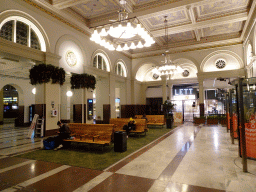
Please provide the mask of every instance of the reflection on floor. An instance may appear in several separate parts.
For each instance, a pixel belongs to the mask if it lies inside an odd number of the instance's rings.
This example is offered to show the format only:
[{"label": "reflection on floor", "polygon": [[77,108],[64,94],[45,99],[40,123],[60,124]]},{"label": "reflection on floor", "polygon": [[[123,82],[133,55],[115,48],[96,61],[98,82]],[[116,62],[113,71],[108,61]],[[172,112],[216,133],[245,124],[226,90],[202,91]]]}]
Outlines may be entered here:
[{"label": "reflection on floor", "polygon": [[104,191],[141,192],[145,191],[156,192],[170,192],[205,191],[209,192],[216,191],[256,192],[256,161],[248,160],[249,165],[248,169],[250,173],[242,173],[241,159],[238,155],[238,144],[231,145],[230,136],[225,127],[217,126],[195,126],[191,123],[185,123],[142,149],[103,171],[94,170],[51,163],[47,162],[23,159],[15,157],[15,155],[23,152],[40,148],[42,138],[31,139],[27,138],[28,128],[14,128],[13,124],[0,125],[0,190],[7,191],[73,191],[77,192],[92,191]]}]

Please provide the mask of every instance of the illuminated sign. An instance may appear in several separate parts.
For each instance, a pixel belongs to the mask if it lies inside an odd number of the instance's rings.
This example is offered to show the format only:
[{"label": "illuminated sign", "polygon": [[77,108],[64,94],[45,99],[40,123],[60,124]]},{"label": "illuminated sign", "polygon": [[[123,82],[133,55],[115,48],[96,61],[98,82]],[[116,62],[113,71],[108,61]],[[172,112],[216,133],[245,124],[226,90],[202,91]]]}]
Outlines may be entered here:
[{"label": "illuminated sign", "polygon": [[187,88],[183,89],[174,89],[174,95],[192,95],[193,93],[193,88]]},{"label": "illuminated sign", "polygon": [[5,102],[17,102],[17,97],[6,97],[2,100]]}]

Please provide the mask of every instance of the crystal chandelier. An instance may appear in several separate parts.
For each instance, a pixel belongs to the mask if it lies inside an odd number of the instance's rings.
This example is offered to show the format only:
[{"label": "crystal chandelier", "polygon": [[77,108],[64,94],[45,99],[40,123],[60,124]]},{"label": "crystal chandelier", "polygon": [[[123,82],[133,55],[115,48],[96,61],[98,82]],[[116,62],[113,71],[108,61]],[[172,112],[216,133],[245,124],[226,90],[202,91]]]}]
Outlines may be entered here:
[{"label": "crystal chandelier", "polygon": [[182,73],[184,70],[179,66],[171,61],[168,54],[169,50],[168,49],[168,31],[167,20],[167,16],[163,17],[166,19],[164,20],[165,26],[165,30],[166,46],[166,50],[164,54],[161,55],[165,56],[164,63],[156,67],[153,71],[153,73],[155,73],[159,75],[166,75],[171,76],[177,73]]},{"label": "crystal chandelier", "polygon": [[[94,31],[90,39],[91,40],[100,45],[110,50],[122,51],[125,50],[140,48],[146,47],[150,47],[155,42],[151,35],[150,36],[149,32],[144,29],[142,25],[136,17],[130,18],[128,18],[128,12],[124,9],[121,11],[119,11],[118,20],[109,24],[99,26],[94,28]],[[120,4],[124,6],[126,4],[126,0],[120,0]]]}]

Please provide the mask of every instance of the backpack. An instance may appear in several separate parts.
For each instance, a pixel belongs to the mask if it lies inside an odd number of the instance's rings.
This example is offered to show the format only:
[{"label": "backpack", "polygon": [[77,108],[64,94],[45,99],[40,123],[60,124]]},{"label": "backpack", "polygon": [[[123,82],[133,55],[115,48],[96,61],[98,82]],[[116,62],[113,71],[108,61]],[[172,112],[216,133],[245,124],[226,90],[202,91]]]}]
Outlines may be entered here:
[{"label": "backpack", "polygon": [[55,137],[50,137],[48,138],[43,140],[44,149],[49,150],[51,150],[55,148],[56,147],[55,144]]}]

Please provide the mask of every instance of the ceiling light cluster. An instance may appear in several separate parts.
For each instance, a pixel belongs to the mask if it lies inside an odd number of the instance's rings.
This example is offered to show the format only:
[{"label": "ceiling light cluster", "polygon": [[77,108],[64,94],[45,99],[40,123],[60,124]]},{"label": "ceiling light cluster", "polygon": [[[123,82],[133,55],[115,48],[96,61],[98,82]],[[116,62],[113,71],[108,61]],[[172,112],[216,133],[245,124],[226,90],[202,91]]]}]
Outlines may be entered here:
[{"label": "ceiling light cluster", "polygon": [[121,22],[110,24],[94,29],[94,31],[90,39],[91,40],[98,44],[110,50],[122,51],[125,50],[140,48],[146,47],[150,47],[155,42],[154,40],[148,32],[144,29],[140,23],[137,24],[133,22],[125,20]]},{"label": "ceiling light cluster", "polygon": [[[100,45],[110,50],[113,50],[120,51],[139,48],[148,47],[149,47],[156,42],[154,40],[147,30],[144,29],[142,25],[136,17],[130,18],[128,18],[128,12],[124,9],[125,10],[120,10],[118,16],[118,21],[112,22],[112,23],[96,27],[95,28],[93,33],[91,36],[90,40],[91,40]],[[126,0],[120,0],[120,4],[123,8],[126,4]]]}]

